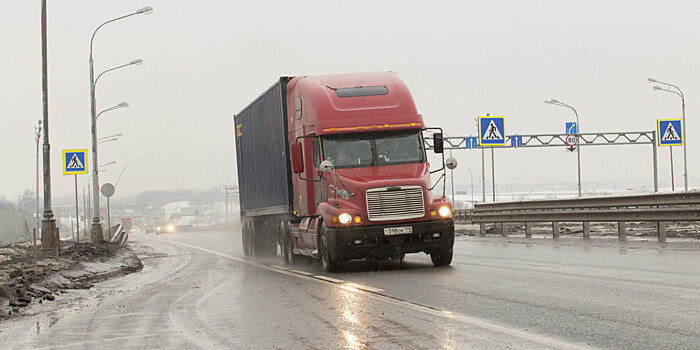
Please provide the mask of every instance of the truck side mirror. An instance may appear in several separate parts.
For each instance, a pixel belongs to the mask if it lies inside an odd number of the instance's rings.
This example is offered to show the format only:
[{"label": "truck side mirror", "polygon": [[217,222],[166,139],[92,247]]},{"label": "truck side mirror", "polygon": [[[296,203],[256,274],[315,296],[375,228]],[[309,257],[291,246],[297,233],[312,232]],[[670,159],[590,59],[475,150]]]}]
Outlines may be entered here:
[{"label": "truck side mirror", "polygon": [[444,151],[444,147],[443,134],[441,133],[434,133],[433,136],[433,149],[435,153],[443,153]]},{"label": "truck side mirror", "polygon": [[326,173],[332,170],[333,168],[332,162],[328,160],[324,160],[324,161],[320,163],[320,170],[324,173]]},{"label": "truck side mirror", "polygon": [[299,142],[292,143],[290,148],[291,154],[292,169],[294,173],[301,174],[304,170],[303,153],[302,148],[302,144]]}]

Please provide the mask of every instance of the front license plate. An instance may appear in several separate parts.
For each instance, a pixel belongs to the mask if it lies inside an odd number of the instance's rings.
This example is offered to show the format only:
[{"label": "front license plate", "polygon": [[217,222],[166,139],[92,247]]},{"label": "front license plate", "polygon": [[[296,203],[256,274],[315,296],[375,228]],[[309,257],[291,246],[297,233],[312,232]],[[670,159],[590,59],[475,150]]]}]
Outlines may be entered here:
[{"label": "front license plate", "polygon": [[409,226],[405,227],[395,227],[385,228],[384,230],[384,234],[387,235],[393,235],[408,234],[412,233],[412,226]]}]

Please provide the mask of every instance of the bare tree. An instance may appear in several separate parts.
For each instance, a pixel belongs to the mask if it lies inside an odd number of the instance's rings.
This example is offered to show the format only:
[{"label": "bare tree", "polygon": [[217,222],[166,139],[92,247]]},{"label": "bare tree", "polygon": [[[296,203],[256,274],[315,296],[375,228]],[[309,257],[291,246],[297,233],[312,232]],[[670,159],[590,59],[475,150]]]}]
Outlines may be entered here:
[{"label": "bare tree", "polygon": [[29,189],[25,189],[19,197],[18,199],[17,208],[20,212],[21,211],[28,213],[34,213],[36,209],[36,196],[34,191]]},{"label": "bare tree", "polygon": [[0,209],[3,210],[14,210],[14,206],[12,202],[8,200],[3,196],[0,196]]}]

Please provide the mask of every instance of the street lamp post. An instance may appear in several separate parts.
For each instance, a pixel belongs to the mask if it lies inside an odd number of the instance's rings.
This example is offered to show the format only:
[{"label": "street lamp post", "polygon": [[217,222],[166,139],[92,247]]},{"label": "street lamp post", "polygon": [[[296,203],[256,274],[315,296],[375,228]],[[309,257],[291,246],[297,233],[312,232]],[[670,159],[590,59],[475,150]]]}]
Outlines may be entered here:
[{"label": "street lamp post", "polygon": [[41,132],[41,125],[42,121],[40,119],[37,126],[35,126],[36,155],[36,204],[35,202],[36,208],[36,233],[39,234],[40,230],[40,216],[39,181],[40,183],[39,176],[39,147]]},{"label": "street lamp post", "polygon": [[[576,133],[577,141],[580,142],[580,137],[579,136],[581,128],[580,129],[579,117],[577,111],[571,106],[567,104],[561,102],[555,99],[552,99],[544,101],[545,104],[549,104],[566,108],[571,109],[575,113],[576,119]],[[578,196],[580,199],[582,193],[581,188],[581,172],[580,149],[580,144],[578,144],[576,149],[577,153],[578,173]]]},{"label": "street lamp post", "polygon": [[[667,86],[667,88],[663,88],[658,86],[653,86],[653,90],[662,91],[675,94],[681,98],[682,106],[682,122],[683,144],[684,166],[684,190],[688,192],[688,182],[687,159],[687,142],[686,129],[685,110],[685,106],[684,95],[681,89],[677,86],[664,82],[662,82],[652,78],[648,78],[646,82],[653,83],[657,83],[662,84]],[[678,91],[671,90],[671,87],[675,88]],[[659,135],[660,139],[663,135]]]},{"label": "street lamp post", "polygon": [[[88,178],[84,184],[83,187],[83,199],[85,210],[84,221],[85,219],[84,230],[84,234],[86,237],[88,233],[89,221],[89,216],[91,204],[90,203],[90,184],[91,178]],[[87,198],[85,193],[86,191],[86,185],[87,187]]]},{"label": "street lamp post", "polygon": [[[96,109],[95,88],[96,80],[94,74],[93,45],[95,36],[98,30],[107,24],[139,14],[148,14],[153,11],[152,7],[148,6],[129,14],[112,19],[103,23],[96,28],[91,37],[90,46],[89,67],[90,89],[91,119],[92,150],[93,160],[93,168],[92,172],[93,184],[93,208],[92,231],[91,240],[94,244],[103,240],[103,234],[99,215],[100,211],[99,206],[99,183],[98,170],[97,166],[98,162],[97,150]],[[100,76],[106,72],[105,70]]]},{"label": "street lamp post", "polygon": [[48,113],[49,115],[48,96],[48,67],[47,32],[47,11],[46,0],[41,0],[41,25],[42,79],[42,110],[44,130],[42,151],[43,167],[43,184],[44,208],[42,224],[41,247],[42,250],[50,250],[57,248],[57,241],[54,236],[56,225],[52,207],[51,197],[50,154],[49,132]]}]

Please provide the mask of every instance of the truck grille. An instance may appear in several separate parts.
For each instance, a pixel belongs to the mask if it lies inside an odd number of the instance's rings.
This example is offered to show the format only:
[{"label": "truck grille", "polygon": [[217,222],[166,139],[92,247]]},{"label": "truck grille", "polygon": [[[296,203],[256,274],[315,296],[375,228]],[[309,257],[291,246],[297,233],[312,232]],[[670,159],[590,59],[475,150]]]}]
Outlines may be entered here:
[{"label": "truck grille", "polygon": [[373,221],[401,220],[424,217],[425,213],[424,207],[423,192],[421,186],[396,186],[392,187],[385,187],[368,189],[366,193],[366,199],[368,211],[368,220]]}]

